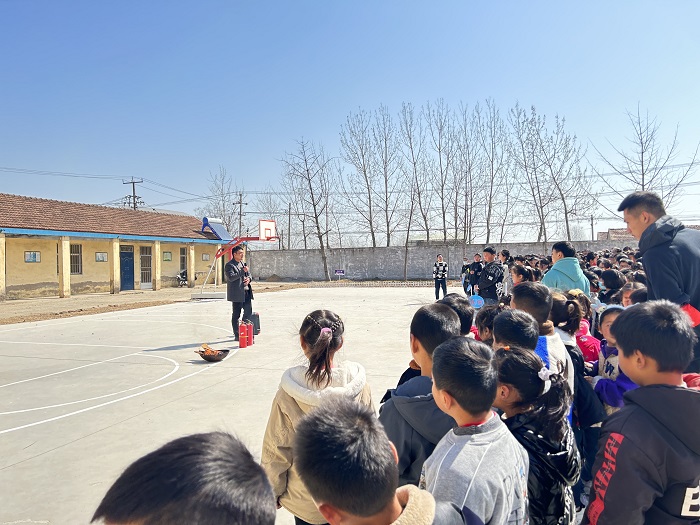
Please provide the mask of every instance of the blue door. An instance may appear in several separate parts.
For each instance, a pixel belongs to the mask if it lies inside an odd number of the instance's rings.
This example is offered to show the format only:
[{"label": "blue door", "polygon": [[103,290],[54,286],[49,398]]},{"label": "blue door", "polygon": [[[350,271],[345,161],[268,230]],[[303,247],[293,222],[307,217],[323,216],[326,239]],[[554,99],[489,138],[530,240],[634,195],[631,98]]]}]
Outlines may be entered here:
[{"label": "blue door", "polygon": [[[133,246],[122,246],[120,252],[120,270],[121,290],[134,290],[134,257]],[[129,247],[131,250],[127,251]],[[127,247],[127,250],[123,249]]]}]

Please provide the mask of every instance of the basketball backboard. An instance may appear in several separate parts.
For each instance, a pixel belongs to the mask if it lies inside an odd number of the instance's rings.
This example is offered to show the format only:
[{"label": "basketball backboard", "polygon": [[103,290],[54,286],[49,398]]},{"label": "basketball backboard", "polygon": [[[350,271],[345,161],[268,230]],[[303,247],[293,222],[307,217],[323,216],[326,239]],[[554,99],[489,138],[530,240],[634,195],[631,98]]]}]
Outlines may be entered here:
[{"label": "basketball backboard", "polygon": [[264,241],[277,237],[276,230],[276,222],[273,220],[259,220],[259,240]]}]

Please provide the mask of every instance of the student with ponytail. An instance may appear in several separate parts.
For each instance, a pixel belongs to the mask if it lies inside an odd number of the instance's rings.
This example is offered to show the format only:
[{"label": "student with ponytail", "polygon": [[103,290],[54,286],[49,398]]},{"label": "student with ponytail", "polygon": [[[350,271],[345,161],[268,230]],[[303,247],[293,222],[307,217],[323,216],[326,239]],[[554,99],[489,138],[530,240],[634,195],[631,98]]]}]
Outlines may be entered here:
[{"label": "student with ponytail", "polygon": [[513,284],[515,286],[522,282],[529,282],[536,281],[535,275],[532,269],[528,266],[520,265],[515,264],[510,267],[510,273]]},{"label": "student with ponytail", "polygon": [[536,525],[572,525],[577,523],[572,488],[578,479],[581,465],[572,430],[567,419],[571,402],[571,392],[567,382],[561,373],[553,373],[536,354],[527,349],[516,347],[505,347],[496,351],[496,361],[498,365],[498,386],[494,406],[504,412],[504,422],[516,439],[527,451],[529,458],[528,492],[530,516],[530,523]]},{"label": "student with ponytail", "polygon": [[367,383],[365,370],[360,364],[348,361],[338,362],[335,356],[343,344],[344,324],[340,317],[328,310],[316,310],[306,316],[299,331],[300,346],[309,363],[291,368],[284,372],[279,389],[273,401],[263,443],[262,465],[271,481],[278,506],[283,506],[294,515],[296,524],[324,524],[325,520],[318,510],[299,476],[294,464],[293,444],[296,426],[302,416],[332,397],[342,395],[373,408],[370,389]]},{"label": "student with ponytail", "polygon": [[588,491],[585,485],[591,481],[593,463],[596,455],[601,423],[606,418],[606,412],[598,396],[586,377],[585,359],[575,337],[582,322],[583,310],[575,294],[554,292],[552,296],[553,302],[550,318],[555,327],[555,331],[559,334],[572,361],[574,376],[574,381],[572,425],[582,462],[581,479],[574,488],[574,492],[577,508],[584,507],[588,497]]}]

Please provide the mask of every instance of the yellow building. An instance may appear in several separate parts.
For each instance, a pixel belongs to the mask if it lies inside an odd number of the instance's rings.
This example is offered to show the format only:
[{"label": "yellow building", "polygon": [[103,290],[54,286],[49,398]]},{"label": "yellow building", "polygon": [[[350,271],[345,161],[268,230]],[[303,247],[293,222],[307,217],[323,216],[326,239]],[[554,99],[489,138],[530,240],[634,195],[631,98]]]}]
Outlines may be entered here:
[{"label": "yellow building", "polygon": [[178,286],[177,273],[186,269],[189,287],[195,287],[195,275],[200,285],[209,273],[213,263],[217,265],[208,282],[221,281],[222,259],[215,256],[222,243],[221,239],[212,232],[203,230],[200,220],[192,216],[116,208],[27,197],[0,193],[0,300],[46,296],[68,296],[72,294],[103,292],[118,293],[125,290],[144,289],[158,290],[162,287]]}]

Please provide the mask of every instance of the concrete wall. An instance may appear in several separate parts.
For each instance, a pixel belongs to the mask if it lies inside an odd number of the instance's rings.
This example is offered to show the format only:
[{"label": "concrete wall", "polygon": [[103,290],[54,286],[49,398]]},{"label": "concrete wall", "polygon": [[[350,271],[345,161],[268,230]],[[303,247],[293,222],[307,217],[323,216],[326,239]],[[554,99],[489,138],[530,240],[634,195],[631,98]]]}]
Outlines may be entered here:
[{"label": "concrete wall", "polygon": [[[82,274],[71,274],[70,279],[70,290],[71,294],[110,292],[110,269],[109,260],[111,249],[111,244],[109,240],[71,239],[70,245],[78,244],[82,246]],[[100,262],[96,262],[96,252],[107,253],[108,261]]]},{"label": "concrete wall", "polygon": [[[405,247],[382,247],[380,248],[355,248],[326,250],[331,278],[335,280],[334,269],[345,269],[345,279],[364,280],[378,279],[385,280],[403,280]],[[320,250],[265,250],[257,251],[249,250],[247,258],[254,279],[265,279],[275,276],[285,279],[314,280],[324,280],[323,267]],[[482,251],[485,245],[430,245],[410,246],[408,252],[407,279],[431,279],[433,266],[437,253],[441,253],[449,266],[449,278],[458,278],[464,254],[471,260],[474,254]],[[506,248],[514,255],[539,254],[551,254],[551,244],[545,246],[541,243],[509,243],[493,246],[498,250]],[[609,249],[621,245],[613,241],[582,241],[573,243],[577,250],[598,250]]]},{"label": "concrete wall", "polygon": [[[217,245],[195,245],[195,274],[197,277],[196,285],[201,286],[204,280],[208,275],[212,265],[215,261],[215,256],[217,249]],[[215,279],[216,269],[214,269],[211,274],[206,284],[213,284]],[[203,256],[205,254],[209,256],[208,260],[204,260]]]},{"label": "concrete wall", "polygon": [[[161,242],[161,282],[163,287],[177,287],[178,285],[176,276],[180,270],[180,248],[187,248],[186,244],[167,243]],[[165,252],[170,252],[172,260],[168,261],[163,260]]]},{"label": "concrete wall", "polygon": [[[57,252],[57,239],[48,240],[37,238],[6,238],[5,270],[6,274],[6,295],[7,299],[36,297],[58,295]],[[40,252],[41,262],[25,263],[24,251],[35,251]]]}]

